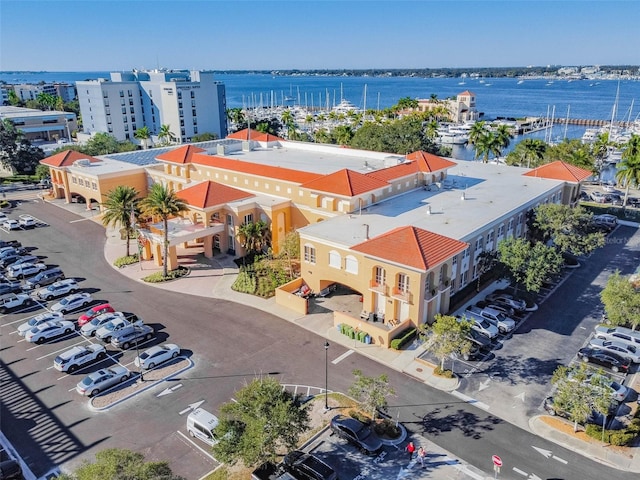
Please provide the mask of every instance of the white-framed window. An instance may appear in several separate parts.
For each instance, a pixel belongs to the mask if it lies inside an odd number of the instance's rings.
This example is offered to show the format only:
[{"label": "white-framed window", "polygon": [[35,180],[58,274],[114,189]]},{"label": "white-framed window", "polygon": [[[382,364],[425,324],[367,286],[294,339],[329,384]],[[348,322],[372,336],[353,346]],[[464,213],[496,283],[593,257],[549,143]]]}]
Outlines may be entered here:
[{"label": "white-framed window", "polygon": [[341,267],[341,256],[337,251],[333,250],[329,252],[329,266],[331,267],[340,269]]},{"label": "white-framed window", "polygon": [[493,242],[495,234],[496,233],[492,230],[491,230],[488,235],[487,239],[487,243]]},{"label": "white-framed window", "polygon": [[226,217],[226,221],[228,226],[233,226],[233,216],[231,214],[227,214]]},{"label": "white-framed window", "polygon": [[456,268],[458,261],[458,257],[457,255],[453,257],[452,262],[452,267]]},{"label": "white-framed window", "polygon": [[248,224],[253,223],[253,214],[251,213],[244,216],[244,224]]},{"label": "white-framed window", "polygon": [[310,263],[315,264],[316,262],[316,250],[314,246],[307,243],[304,247],[304,260],[306,263]]},{"label": "white-framed window", "polygon": [[357,259],[353,256],[348,254],[345,258],[345,270],[349,273],[358,275],[358,263]]},{"label": "white-framed window", "polygon": [[382,285],[386,283],[386,272],[384,268],[379,266],[376,266],[374,270],[374,280],[377,286],[378,285]]},{"label": "white-framed window", "polygon": [[478,237],[476,241],[475,249],[478,250],[482,249],[483,245],[483,237]]},{"label": "white-framed window", "polygon": [[409,291],[409,276],[403,273],[399,273],[397,277],[397,287],[398,291],[405,293]]}]

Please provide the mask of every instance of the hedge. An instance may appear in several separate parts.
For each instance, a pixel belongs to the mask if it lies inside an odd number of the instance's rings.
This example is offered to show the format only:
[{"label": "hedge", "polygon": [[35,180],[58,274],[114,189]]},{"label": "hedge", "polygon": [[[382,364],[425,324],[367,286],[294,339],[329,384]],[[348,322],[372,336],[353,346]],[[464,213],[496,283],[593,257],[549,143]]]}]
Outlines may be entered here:
[{"label": "hedge", "polygon": [[[629,444],[636,436],[634,432],[629,432],[626,430],[604,430],[604,440],[605,442],[615,446],[624,446]],[[594,424],[590,424],[586,426],[586,434],[596,439],[601,440],[603,439],[602,427]]]},{"label": "hedge", "polygon": [[417,333],[416,328],[410,328],[402,332],[395,338],[390,342],[390,346],[392,349],[399,350],[408,343],[412,341],[415,337]]}]

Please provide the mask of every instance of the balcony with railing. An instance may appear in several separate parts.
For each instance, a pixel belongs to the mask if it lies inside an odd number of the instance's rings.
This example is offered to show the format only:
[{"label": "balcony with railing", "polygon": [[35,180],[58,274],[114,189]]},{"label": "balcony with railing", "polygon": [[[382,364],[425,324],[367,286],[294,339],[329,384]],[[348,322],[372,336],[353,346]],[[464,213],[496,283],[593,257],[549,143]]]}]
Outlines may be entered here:
[{"label": "balcony with railing", "polygon": [[375,280],[370,280],[369,286],[369,290],[375,292],[382,294],[383,296],[387,296],[388,294],[389,287],[388,286],[385,282],[379,282]]},{"label": "balcony with railing", "polygon": [[412,303],[412,298],[413,296],[411,292],[407,290],[401,289],[394,287],[392,290],[392,297],[399,300],[404,301],[402,302]]}]

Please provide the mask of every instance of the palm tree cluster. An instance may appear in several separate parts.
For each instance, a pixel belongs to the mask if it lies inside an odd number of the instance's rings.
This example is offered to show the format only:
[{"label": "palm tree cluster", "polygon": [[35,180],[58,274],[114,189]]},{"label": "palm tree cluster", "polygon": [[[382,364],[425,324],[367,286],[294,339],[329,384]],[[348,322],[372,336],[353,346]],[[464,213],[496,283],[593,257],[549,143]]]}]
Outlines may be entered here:
[{"label": "palm tree cluster", "polygon": [[475,159],[482,157],[483,163],[488,163],[491,154],[496,158],[501,156],[503,151],[510,145],[512,134],[507,125],[502,124],[492,130],[486,122],[481,121],[475,123],[472,127],[469,134],[469,143],[473,145],[475,149]]},{"label": "palm tree cluster", "polygon": [[271,237],[269,227],[265,221],[261,220],[258,221],[245,223],[239,226],[237,235],[242,245],[247,251],[247,253],[259,253],[269,246]]},{"label": "palm tree cluster", "polygon": [[152,186],[147,197],[139,199],[139,193],[135,188],[128,186],[119,186],[109,192],[106,200],[102,205],[104,209],[102,216],[103,225],[117,227],[121,224],[126,233],[126,255],[130,256],[130,237],[139,216],[160,218],[163,224],[163,276],[168,277],[168,270],[167,263],[169,242],[168,237],[168,219],[188,210],[187,204],[180,199],[172,189],[158,183]]},{"label": "palm tree cluster", "polygon": [[640,135],[633,134],[622,151],[622,158],[618,165],[618,169],[616,175],[616,179],[619,184],[625,187],[625,193],[623,206],[626,206],[628,198],[629,190],[631,186],[640,187]]}]

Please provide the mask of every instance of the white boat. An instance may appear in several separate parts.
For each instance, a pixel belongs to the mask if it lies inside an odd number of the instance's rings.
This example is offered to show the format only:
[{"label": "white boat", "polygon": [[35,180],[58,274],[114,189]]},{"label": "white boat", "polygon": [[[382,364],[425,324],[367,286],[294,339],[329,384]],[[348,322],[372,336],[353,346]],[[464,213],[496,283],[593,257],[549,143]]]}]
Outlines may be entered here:
[{"label": "white boat", "polygon": [[524,80],[520,80],[516,83],[519,85],[524,83]]},{"label": "white boat", "polygon": [[445,129],[439,129],[437,132],[436,143],[448,145],[461,145],[467,143],[468,139],[468,135],[464,133],[459,133],[453,132],[449,128]]},{"label": "white boat", "polygon": [[359,109],[349,101],[345,99],[343,99],[339,104],[335,106],[332,110],[337,113],[346,113],[356,111]]},{"label": "white boat", "polygon": [[584,144],[588,143],[592,143],[596,141],[601,130],[597,129],[586,129],[582,137],[582,143]]}]

